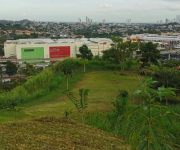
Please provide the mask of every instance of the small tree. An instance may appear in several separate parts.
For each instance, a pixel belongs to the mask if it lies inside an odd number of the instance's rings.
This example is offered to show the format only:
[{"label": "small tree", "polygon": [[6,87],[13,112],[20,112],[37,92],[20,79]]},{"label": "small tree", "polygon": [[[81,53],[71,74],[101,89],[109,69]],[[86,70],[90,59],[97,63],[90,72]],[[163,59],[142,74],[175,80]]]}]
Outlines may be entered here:
[{"label": "small tree", "polygon": [[[169,68],[161,67],[155,70],[155,74],[153,76],[154,80],[158,81],[157,82],[154,86],[156,88],[161,87],[159,86],[164,86],[166,88],[170,87],[178,89],[176,90],[176,94],[179,94],[180,92],[180,77],[179,79],[180,74],[178,70],[175,68]],[[167,98],[166,100],[166,105],[167,103]]]},{"label": "small tree", "polygon": [[162,57],[159,50],[157,49],[157,45],[152,43],[153,42],[149,42],[147,43],[141,43],[140,46],[140,53],[142,58],[141,61],[145,64],[150,64],[148,65],[153,64],[157,64],[159,58],[160,59]]},{"label": "small tree", "polygon": [[111,38],[113,42],[113,44],[111,44],[111,48],[108,50],[103,51],[103,58],[109,60],[113,59],[118,64],[120,64],[121,70],[122,72],[124,69],[124,64],[126,60],[126,59],[134,57],[133,56],[133,52],[138,49],[138,44],[131,41],[124,42],[122,38],[116,37],[111,37]]},{"label": "small tree", "polygon": [[123,89],[124,90],[120,90],[118,96],[117,94],[117,99],[113,102],[112,103],[116,108],[116,113],[119,115],[124,115],[122,114],[126,113],[128,106],[128,101],[129,95],[127,91]]},{"label": "small tree", "polygon": [[74,96],[72,92],[69,92],[67,95],[69,98],[74,104],[79,112],[81,112],[86,108],[87,108],[88,103],[87,102],[88,97],[89,89],[79,89],[79,94],[80,98],[79,99]]},{"label": "small tree", "polygon": [[62,72],[66,75],[67,89],[68,91],[69,87],[69,83],[68,85],[69,80],[69,76],[72,76],[73,72],[73,71],[77,66],[77,61],[76,61],[73,59],[66,59],[62,61],[60,65]]},{"label": "small tree", "polygon": [[138,43],[137,42],[133,42],[130,40],[131,41],[127,41],[127,44],[128,50],[130,54],[130,58],[133,58],[133,52],[137,51],[138,49]]},{"label": "small tree", "polygon": [[6,70],[6,74],[10,75],[9,76],[9,77],[15,75],[17,73],[17,69],[16,65],[11,62],[12,61],[7,61]]},{"label": "small tree", "polygon": [[26,66],[27,67],[23,69],[22,72],[25,76],[31,76],[35,75],[37,71],[33,66],[33,65],[27,63]]},{"label": "small tree", "polygon": [[80,54],[76,54],[77,58],[82,58],[84,61],[84,73],[85,71],[85,61],[86,59],[91,60],[92,60],[93,55],[91,51],[91,49],[90,51],[86,45],[83,45],[83,46],[79,48],[79,50]]},{"label": "small tree", "polygon": [[[143,89],[139,89],[134,92],[134,95],[144,94],[142,95],[145,96],[143,105],[141,105],[135,108],[132,112],[128,118],[135,117],[135,116],[139,118],[140,118],[140,115],[143,119],[142,122],[135,127],[132,132],[130,136],[131,146],[132,150],[140,149],[141,150],[150,150],[159,149],[168,150],[173,149],[167,143],[165,138],[173,138],[173,135],[167,131],[168,130],[162,128],[162,124],[158,122],[162,117],[166,117],[168,121],[169,119],[168,114],[173,114],[179,116],[179,115],[165,106],[163,106],[158,102],[155,100],[161,100],[165,97],[169,95],[171,96],[171,95],[175,96],[174,89],[170,88],[166,88],[166,91],[163,87],[156,90],[149,88],[157,81],[153,81],[152,77],[140,82],[143,83],[139,86]],[[157,113],[152,113],[155,112]]]},{"label": "small tree", "polygon": [[[66,94],[69,98],[74,104],[78,111],[81,112],[87,108],[88,104],[87,102],[88,98],[89,89],[79,89],[79,94],[80,98],[79,99],[74,96],[72,92],[71,92],[67,94]],[[83,122],[84,118],[83,120],[83,114],[82,117],[82,124]]]}]

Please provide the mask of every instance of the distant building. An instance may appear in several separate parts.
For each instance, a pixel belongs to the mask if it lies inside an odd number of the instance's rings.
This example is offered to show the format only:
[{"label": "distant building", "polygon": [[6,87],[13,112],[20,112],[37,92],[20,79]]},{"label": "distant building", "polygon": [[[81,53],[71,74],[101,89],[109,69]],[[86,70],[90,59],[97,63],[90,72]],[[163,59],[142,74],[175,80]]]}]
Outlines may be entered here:
[{"label": "distant building", "polygon": [[18,59],[34,59],[53,58],[59,58],[76,57],[76,54],[80,53],[79,52],[79,47],[80,47],[85,44],[92,51],[93,55],[102,55],[102,51],[110,48],[111,46],[112,41],[111,39],[103,38],[91,38],[89,39],[83,38],[79,39],[60,39],[56,40],[48,39],[26,39],[12,40],[8,40],[4,43],[4,47],[5,57],[10,57],[14,56]]},{"label": "distant building", "polygon": [[166,24],[170,23],[169,19],[166,19],[165,22]]},{"label": "distant building", "polygon": [[127,25],[131,25],[131,19],[126,19],[126,23]]},{"label": "distant building", "polygon": [[170,25],[168,27],[171,31],[173,27],[174,26]]},{"label": "distant building", "polygon": [[177,15],[176,18],[176,22],[179,23],[180,23],[180,15]]}]

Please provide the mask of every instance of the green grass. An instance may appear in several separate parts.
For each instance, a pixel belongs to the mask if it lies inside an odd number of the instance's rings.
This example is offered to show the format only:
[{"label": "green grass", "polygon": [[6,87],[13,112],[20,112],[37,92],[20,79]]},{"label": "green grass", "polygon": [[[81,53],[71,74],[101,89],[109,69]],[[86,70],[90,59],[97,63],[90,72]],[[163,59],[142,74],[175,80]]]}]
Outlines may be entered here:
[{"label": "green grass", "polygon": [[[88,102],[89,104],[86,112],[94,113],[95,112],[105,112],[114,109],[114,108],[111,102],[115,100],[118,90],[125,88],[131,95],[137,87],[139,83],[139,78],[143,78],[136,72],[130,71],[125,71],[125,76],[119,75],[119,73],[115,76],[113,71],[95,71],[93,72],[89,72],[84,74],[82,79],[82,74],[80,73],[75,74],[70,80],[70,87],[73,93],[78,97],[78,90],[81,88],[85,88],[90,89]],[[73,112],[73,117],[78,117],[79,115],[74,105],[73,104],[64,93],[66,92],[65,87],[65,83],[62,83],[59,88],[57,88],[51,92],[41,98],[30,101],[20,106],[24,107],[23,111],[24,113],[24,119],[36,118],[48,116],[52,116],[57,118],[64,116],[64,111],[67,109],[71,109]],[[0,110],[1,115],[0,116],[0,121],[9,121],[14,120],[10,112],[8,114],[7,110]],[[5,118],[9,115],[10,117]]]},{"label": "green grass", "polygon": [[22,149],[27,150],[36,149],[43,150],[47,149],[56,150],[130,150],[130,146],[124,143],[123,140],[111,134],[106,133],[98,129],[94,128],[68,120],[49,118],[42,118],[31,121],[27,122],[21,122],[14,124],[0,124],[0,149],[18,150]]},{"label": "green grass", "polygon": [[[76,109],[74,105],[65,94],[66,92],[66,83],[64,79],[59,83],[58,77],[51,83],[47,77],[46,80],[53,86],[47,85],[53,89],[48,92],[45,82],[38,90],[37,97],[19,105],[25,107],[18,114],[18,123],[14,124],[15,118],[15,112],[5,109],[0,111],[0,123],[0,134],[0,149],[73,149],[114,149],[130,149],[127,145],[122,142],[122,139],[115,137],[109,133],[105,133],[97,129],[74,122],[76,120],[80,122],[87,123],[94,126],[109,132],[117,131],[115,134],[118,134],[118,126],[114,126],[112,122],[117,123],[113,116],[112,110],[114,109],[112,102],[116,99],[119,89],[125,89],[129,92],[130,98],[130,104],[132,104],[132,95],[140,83],[139,78],[143,79],[144,77],[139,75],[139,73],[135,71],[124,71],[124,75],[120,75],[119,70],[116,75],[113,70],[106,70],[106,72],[103,67],[94,71],[89,71],[84,74],[81,72],[76,72],[69,81],[70,85],[70,91],[72,91],[76,97],[79,97],[79,89],[83,88],[86,89],[90,89],[88,100],[88,106],[83,113],[79,113]],[[64,115],[65,110],[70,110],[74,113],[68,118],[74,121],[64,120],[65,114]],[[173,132],[179,129],[179,123],[174,121],[173,124],[174,127]],[[141,96],[136,97],[136,104],[140,104],[143,97]],[[29,89],[30,91],[38,88],[33,86],[33,81],[28,83],[35,89]],[[179,107],[172,106],[174,110],[179,113]],[[44,73],[41,78],[36,77],[36,80],[40,80],[42,84]],[[90,118],[87,122],[86,118],[82,120],[82,116]],[[179,138],[175,139],[178,143]],[[177,137],[179,136],[179,132],[177,132]],[[164,124],[166,127],[166,123],[164,120]],[[52,73],[50,76],[53,79]],[[136,119],[141,121],[141,118]],[[42,118],[43,117],[50,117],[48,118]],[[32,95],[36,95],[33,92]]]},{"label": "green grass", "polygon": [[[65,116],[64,111],[67,109],[72,110],[73,114],[69,118],[73,120],[82,121],[82,115],[93,114],[99,112],[105,112],[115,109],[111,103],[111,102],[115,100],[119,90],[123,88],[129,91],[131,95],[137,87],[139,83],[139,78],[142,78],[137,72],[131,71],[124,71],[125,75],[123,76],[118,73],[115,78],[114,71],[95,71],[93,72],[88,72],[84,74],[80,73],[74,74],[70,81],[70,89],[77,98],[78,96],[78,92],[80,88],[85,88],[90,89],[88,100],[88,106],[84,113],[78,113],[74,105],[68,98],[64,93],[65,83],[61,83],[61,86],[42,97],[22,104],[24,108],[17,114],[18,122],[15,126],[14,122],[15,120],[15,116],[14,111],[0,110],[0,121],[5,123],[0,123],[0,149],[53,149],[74,149],[92,149],[103,149],[111,150],[120,149],[124,150],[129,148],[122,140],[117,137],[111,136],[111,133],[105,133],[97,129],[80,124],[76,123],[69,123],[61,119],[55,120],[58,118],[64,118]],[[44,117],[51,117],[56,118],[49,121],[32,121],[35,119],[41,118]]]},{"label": "green grass", "polygon": [[[86,89],[90,89],[89,95],[88,98],[88,106],[86,110],[86,112],[94,113],[95,112],[105,112],[114,109],[113,105],[110,103],[115,100],[119,89],[125,88],[126,89],[132,94],[137,87],[139,83],[139,79],[137,78],[141,77],[135,72],[133,72],[129,71],[125,72],[126,76],[117,75],[117,78],[118,79],[114,80],[114,75],[112,71],[97,71],[95,72],[91,72],[84,74],[83,79],[76,83],[73,88],[72,91],[78,98],[78,89],[82,88]],[[57,118],[59,117],[63,117],[64,115],[64,110],[69,109],[73,111],[72,119],[73,118],[78,118],[79,114],[76,109],[74,105],[68,98],[66,95],[63,95],[53,101],[25,108],[24,111],[27,114],[32,117],[39,117],[52,116]]]}]

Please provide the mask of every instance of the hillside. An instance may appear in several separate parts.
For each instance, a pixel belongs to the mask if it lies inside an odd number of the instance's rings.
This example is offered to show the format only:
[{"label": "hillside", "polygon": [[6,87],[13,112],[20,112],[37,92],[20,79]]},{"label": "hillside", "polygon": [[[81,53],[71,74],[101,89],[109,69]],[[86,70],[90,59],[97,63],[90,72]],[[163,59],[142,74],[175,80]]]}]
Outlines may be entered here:
[{"label": "hillside", "polygon": [[[56,150],[60,149],[91,150],[95,149],[110,150],[123,150],[130,149],[129,145],[125,144],[123,139],[110,133],[106,133],[101,130],[77,122],[82,122],[82,115],[86,114],[101,113],[114,109],[112,103],[116,98],[119,89],[127,89],[132,94],[139,84],[139,79],[141,76],[132,71],[124,71],[125,75],[115,75],[113,71],[91,71],[93,72],[88,72],[82,75],[74,74],[72,78],[70,78],[71,90],[77,98],[79,88],[90,89],[88,100],[88,106],[84,113],[79,113],[72,102],[68,98],[65,94],[65,86],[64,82],[57,82],[54,88],[46,94],[31,101],[24,102],[20,106],[24,107],[21,111],[17,113],[17,123],[14,123],[15,116],[15,112],[6,110],[6,109],[0,111],[0,122],[5,122],[0,124],[0,149],[14,149],[12,150],[21,149],[40,149],[44,150],[49,149]],[[62,119],[65,117],[64,110],[71,110],[73,113],[68,117],[72,120]],[[47,77],[45,73],[41,73],[40,75],[31,80],[29,82],[35,83],[35,80],[43,82],[42,80],[37,80],[39,76]],[[45,84],[41,87],[35,87],[39,90],[45,86],[50,86]],[[18,87],[19,90],[22,87]]]},{"label": "hillside", "polygon": [[98,129],[94,128],[68,120],[48,118],[37,119],[32,121],[24,122],[20,122],[15,125],[15,124],[8,123],[4,124],[0,124],[0,148],[5,150],[9,149],[14,150],[26,150],[30,149],[39,150],[128,150],[131,148],[126,144],[124,143],[122,139],[118,138],[118,137],[108,133],[106,133]]},{"label": "hillside", "polygon": [[[78,90],[82,88],[86,89],[90,89],[89,95],[88,98],[88,106],[85,112],[93,113],[96,112],[106,112],[110,110],[114,109],[113,105],[110,103],[115,100],[119,90],[121,89],[125,89],[129,91],[131,95],[132,94],[138,86],[139,82],[139,78],[143,78],[135,72],[129,71],[125,71],[126,76],[116,75],[115,77],[113,71],[92,71],[94,72],[89,72],[85,74],[81,80],[74,84],[72,91],[74,95],[78,97]],[[41,104],[30,107],[25,107],[24,110],[25,113],[34,118],[41,117],[49,116],[49,117],[53,116],[54,117],[64,117],[64,111],[67,109],[74,111],[72,115],[74,119],[75,118],[79,116],[79,114],[76,109],[74,105],[68,98],[66,95],[61,95],[61,96],[52,101],[43,103]],[[49,98],[50,100],[52,96],[50,93]],[[47,96],[42,98],[43,99],[48,97],[48,94]],[[56,92],[60,91],[61,90],[57,90]]]}]

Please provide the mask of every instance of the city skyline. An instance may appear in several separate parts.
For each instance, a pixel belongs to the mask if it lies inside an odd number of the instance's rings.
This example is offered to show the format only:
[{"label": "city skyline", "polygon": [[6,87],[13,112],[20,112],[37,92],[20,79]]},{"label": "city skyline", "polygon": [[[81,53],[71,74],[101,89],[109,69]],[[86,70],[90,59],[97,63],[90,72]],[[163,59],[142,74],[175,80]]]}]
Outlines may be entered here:
[{"label": "city skyline", "polygon": [[100,22],[105,19],[109,22],[126,22],[126,18],[131,18],[133,23],[155,23],[161,18],[163,21],[167,18],[172,18],[179,14],[180,6],[180,0],[121,0],[97,0],[99,1],[91,0],[50,0],[27,0],[23,1],[17,0],[8,0],[4,1],[0,0],[1,4],[0,15],[0,20],[4,19],[9,20],[19,20],[26,19],[40,21],[46,21],[69,22],[77,22],[77,18],[81,18],[81,22],[86,22],[85,18],[87,16],[93,20],[93,22]]}]

